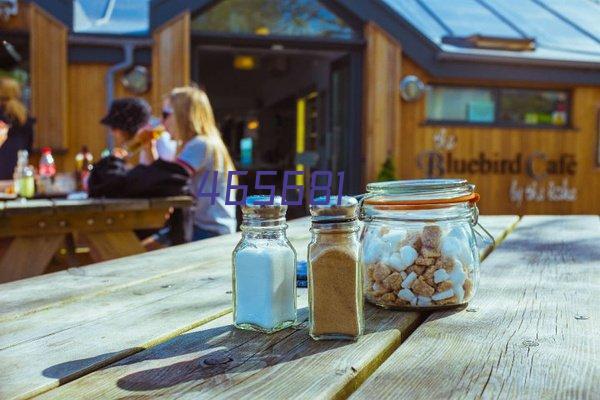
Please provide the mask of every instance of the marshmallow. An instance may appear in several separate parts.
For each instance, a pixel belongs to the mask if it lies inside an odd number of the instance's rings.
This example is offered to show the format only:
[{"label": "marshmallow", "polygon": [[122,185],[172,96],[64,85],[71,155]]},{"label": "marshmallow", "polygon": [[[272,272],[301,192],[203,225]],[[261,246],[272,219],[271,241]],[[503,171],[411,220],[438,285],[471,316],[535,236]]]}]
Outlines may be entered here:
[{"label": "marshmallow", "polygon": [[463,269],[462,263],[458,260],[454,258],[454,267],[450,274],[449,275],[450,279],[453,283],[453,285],[457,285],[462,286],[466,278],[466,275]]},{"label": "marshmallow", "polygon": [[457,257],[461,254],[462,250],[462,246],[461,241],[453,236],[446,236],[442,238],[441,248],[441,252],[443,256],[452,258]]},{"label": "marshmallow", "polygon": [[381,239],[392,246],[392,249],[398,243],[404,241],[406,238],[407,234],[406,230],[402,229],[394,229],[393,231],[389,231],[389,232],[381,236]]},{"label": "marshmallow", "polygon": [[413,282],[417,277],[416,273],[415,272],[411,272],[404,280],[401,285],[401,287],[406,289],[410,287]]},{"label": "marshmallow", "polygon": [[453,289],[448,289],[448,290],[438,293],[433,294],[431,297],[432,300],[437,301],[446,299],[451,297],[455,294],[454,293]]},{"label": "marshmallow", "polygon": [[465,292],[462,286],[460,285],[453,285],[453,290],[457,298],[457,303],[461,303],[464,299],[464,296]]},{"label": "marshmallow", "polygon": [[408,301],[412,303],[414,300],[416,303],[417,298],[411,290],[406,288],[401,290],[398,293],[398,297]]},{"label": "marshmallow", "polygon": [[431,305],[431,298],[426,296],[418,296],[417,299],[417,305],[420,306],[427,306]]},{"label": "marshmallow", "polygon": [[364,263],[368,264],[372,264],[377,262],[383,258],[387,256],[389,246],[375,235],[370,235],[366,242],[366,244],[363,249],[363,259]]},{"label": "marshmallow", "polygon": [[433,278],[435,283],[439,283],[450,279],[450,277],[446,270],[442,268],[440,268],[434,272]]},{"label": "marshmallow", "polygon": [[475,261],[473,252],[470,246],[470,242],[469,238],[462,228],[454,227],[450,233],[443,238],[441,246],[443,255],[447,257],[454,257],[460,259],[461,262],[471,268]]},{"label": "marshmallow", "polygon": [[418,255],[418,254],[414,248],[410,246],[403,246],[400,251],[391,255],[387,260],[388,265],[393,268],[401,272],[414,263]]}]

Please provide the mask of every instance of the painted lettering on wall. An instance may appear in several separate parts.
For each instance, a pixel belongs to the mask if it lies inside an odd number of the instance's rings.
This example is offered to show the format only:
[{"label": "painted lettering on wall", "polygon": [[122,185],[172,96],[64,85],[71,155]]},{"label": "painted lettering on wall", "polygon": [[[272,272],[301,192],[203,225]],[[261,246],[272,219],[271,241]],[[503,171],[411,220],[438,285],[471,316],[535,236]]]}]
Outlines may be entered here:
[{"label": "painted lettering on wall", "polygon": [[[423,151],[417,157],[417,165],[427,178],[441,178],[447,176],[484,175],[504,175],[513,176],[508,195],[510,201],[519,205],[528,202],[572,202],[577,200],[577,188],[571,186],[569,178],[576,175],[578,163],[574,154],[566,153],[551,156],[542,151],[536,151],[526,154],[519,152],[509,157],[479,152],[476,156],[465,158],[458,157],[452,152],[458,146],[458,141],[455,135],[447,133],[444,128],[433,135],[434,150]],[[523,179],[518,179],[519,175],[528,178],[525,183],[520,183]]]},{"label": "painted lettering on wall", "polygon": [[493,157],[483,152],[472,158],[458,158],[451,152],[442,153],[437,151],[426,151],[419,154],[417,158],[417,166],[424,171],[428,178],[438,178],[447,175],[485,175],[489,174],[512,175],[518,175],[525,174],[534,179],[539,180],[558,175],[567,175],[572,176],[576,174],[577,162],[573,154],[563,153],[556,157],[551,157],[542,152],[536,152],[526,155],[518,153],[512,158]]}]

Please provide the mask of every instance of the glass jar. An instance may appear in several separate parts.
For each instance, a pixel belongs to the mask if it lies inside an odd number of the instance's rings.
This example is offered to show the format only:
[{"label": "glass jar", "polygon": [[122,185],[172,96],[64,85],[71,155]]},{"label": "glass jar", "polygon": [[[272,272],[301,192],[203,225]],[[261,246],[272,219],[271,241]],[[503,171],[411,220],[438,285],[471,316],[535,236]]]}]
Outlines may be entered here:
[{"label": "glass jar", "polygon": [[361,238],[361,253],[360,260],[364,275],[364,290],[367,301],[384,308],[397,309],[432,309],[466,304],[476,292],[479,278],[479,255],[474,227],[477,223],[478,211],[476,203],[480,197],[466,180],[454,179],[426,179],[375,183],[367,184],[367,193],[361,201],[360,218],[365,222]]},{"label": "glass jar", "polygon": [[362,271],[359,264],[359,252],[357,211],[358,201],[351,197],[343,197],[338,206],[336,197],[332,197],[331,202],[320,205],[325,198],[318,198],[310,208],[312,219],[311,229],[312,239],[308,246],[309,308],[309,335],[316,340],[355,340],[363,333],[364,319],[363,314]]},{"label": "glass jar", "polygon": [[296,323],[296,253],[286,235],[287,226],[285,216],[288,207],[281,204],[281,197],[276,196],[271,205],[269,196],[250,196],[243,207],[242,238],[233,252],[233,302],[234,324],[237,328],[271,333],[288,327]]}]

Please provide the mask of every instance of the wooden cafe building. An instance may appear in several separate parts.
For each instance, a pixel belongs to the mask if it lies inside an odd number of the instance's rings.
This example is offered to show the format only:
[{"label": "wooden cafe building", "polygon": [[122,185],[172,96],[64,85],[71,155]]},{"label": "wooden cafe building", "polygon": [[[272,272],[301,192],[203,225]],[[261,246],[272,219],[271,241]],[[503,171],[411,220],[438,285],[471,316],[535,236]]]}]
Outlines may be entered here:
[{"label": "wooden cafe building", "polygon": [[287,170],[291,169],[344,171],[346,192],[359,193],[367,182],[380,178],[464,177],[477,184],[483,213],[600,213],[600,4],[590,0],[270,0],[20,0],[2,11],[0,34],[21,56],[18,73],[26,86],[26,99],[37,121],[35,147],[52,146],[62,169],[73,168],[75,153],[86,144],[97,157],[108,144],[106,130],[97,123],[112,98],[142,95],[159,115],[162,97],[173,87],[195,82],[209,93],[225,141],[241,170]]}]

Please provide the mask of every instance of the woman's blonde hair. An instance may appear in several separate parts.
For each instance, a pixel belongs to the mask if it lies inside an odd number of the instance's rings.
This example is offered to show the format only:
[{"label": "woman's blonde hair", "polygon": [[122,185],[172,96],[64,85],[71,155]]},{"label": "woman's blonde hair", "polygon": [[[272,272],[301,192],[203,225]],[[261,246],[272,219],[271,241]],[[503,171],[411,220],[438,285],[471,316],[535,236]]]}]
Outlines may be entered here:
[{"label": "woman's blonde hair", "polygon": [[172,90],[168,97],[170,103],[173,110],[174,117],[182,140],[187,141],[198,135],[206,139],[208,154],[212,155],[213,165],[213,170],[220,171],[235,171],[235,166],[227,149],[222,139],[221,134],[216,125],[214,114],[210,103],[207,94],[199,88],[193,87],[179,87]]},{"label": "woman's blonde hair", "polygon": [[4,106],[4,111],[7,116],[22,125],[27,121],[27,109],[21,100],[21,88],[19,83],[14,79],[6,77],[2,77],[0,80],[0,104]]}]

